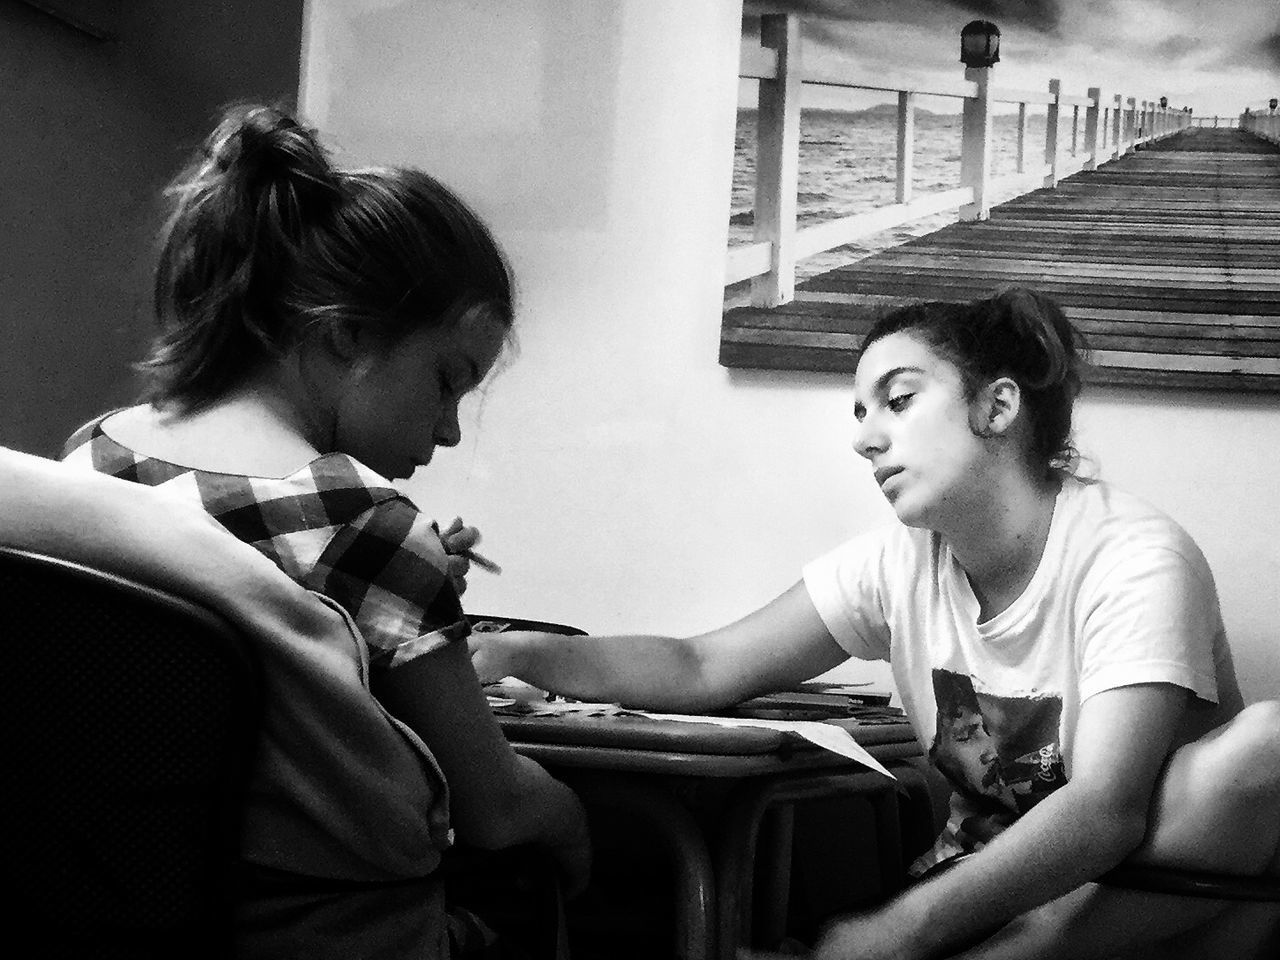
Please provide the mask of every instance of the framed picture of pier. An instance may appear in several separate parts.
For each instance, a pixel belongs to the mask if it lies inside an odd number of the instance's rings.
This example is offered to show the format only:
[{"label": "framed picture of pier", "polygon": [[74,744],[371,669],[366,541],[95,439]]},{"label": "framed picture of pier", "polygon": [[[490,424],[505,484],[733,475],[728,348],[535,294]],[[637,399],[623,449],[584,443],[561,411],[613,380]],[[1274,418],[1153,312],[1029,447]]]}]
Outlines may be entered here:
[{"label": "framed picture of pier", "polygon": [[[966,67],[964,81],[940,89],[891,90],[887,82],[814,75],[798,63],[798,27],[791,16],[764,17],[760,47],[744,46],[741,76],[759,81],[759,108],[741,111],[720,355],[723,366],[852,372],[862,337],[880,312],[918,300],[969,300],[1011,285],[1029,286],[1055,298],[1086,337],[1092,352],[1091,382],[1229,390],[1280,391],[1280,115],[1268,106],[1233,117],[1196,117],[1189,108],[1090,89],[1073,95],[1051,80],[1046,91],[1001,90],[991,85],[991,64]],[[812,82],[897,95],[897,103],[839,115],[799,109],[799,87]],[[832,217],[823,176],[854,185],[878,181],[893,195],[848,215]],[[881,166],[859,179],[848,177],[845,143],[885,145]],[[942,160],[959,160],[959,188],[915,194],[914,183],[943,181]],[[960,113],[921,111],[917,102],[942,103],[959,101]],[[1044,163],[1033,162],[1028,142],[1043,135]],[[797,169],[802,140],[806,165],[803,178]]]},{"label": "framed picture of pier", "polygon": [[84,33],[101,40],[113,39],[117,35],[121,10],[121,0],[22,0],[27,4],[48,14]]}]

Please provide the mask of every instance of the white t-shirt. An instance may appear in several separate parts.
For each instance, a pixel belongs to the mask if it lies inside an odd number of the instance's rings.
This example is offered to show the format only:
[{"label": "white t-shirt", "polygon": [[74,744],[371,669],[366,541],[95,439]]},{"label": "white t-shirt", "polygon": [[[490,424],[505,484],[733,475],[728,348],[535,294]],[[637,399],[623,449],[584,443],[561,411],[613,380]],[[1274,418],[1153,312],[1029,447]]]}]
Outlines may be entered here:
[{"label": "white t-shirt", "polygon": [[975,850],[1071,776],[1072,747],[1081,703],[1098,692],[1131,684],[1161,682],[1185,687],[1197,696],[1180,743],[1233,714],[1241,703],[1211,573],[1199,549],[1185,531],[1157,509],[1104,483],[1066,478],[1058,495],[1043,556],[1027,588],[1009,607],[985,622],[979,622],[979,604],[964,572],[938,534],[897,524],[860,536],[806,566],[803,579],[813,603],[835,640],[855,658],[889,660],[903,706],[932,762],[952,783],[951,817],[933,850],[912,865],[915,874],[956,854]]}]

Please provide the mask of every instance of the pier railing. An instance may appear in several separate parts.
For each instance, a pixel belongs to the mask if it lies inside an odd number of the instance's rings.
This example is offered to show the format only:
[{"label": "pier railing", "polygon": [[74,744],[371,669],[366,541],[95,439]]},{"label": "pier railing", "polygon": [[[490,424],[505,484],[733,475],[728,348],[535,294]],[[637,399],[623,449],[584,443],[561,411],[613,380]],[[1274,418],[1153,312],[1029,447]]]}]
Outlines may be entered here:
[{"label": "pier railing", "polygon": [[[800,18],[792,13],[762,16],[760,45],[743,44],[739,78],[759,80],[756,176],[753,242],[729,248],[726,266],[725,286],[751,279],[751,303],[772,307],[793,300],[796,262],[900,224],[958,208],[961,219],[986,219],[995,183],[1016,194],[1056,185],[1061,178],[1132,151],[1138,144],[1169,135],[1191,124],[1190,112],[1090,87],[1085,95],[1065,94],[1058,79],[1049,80],[1047,91],[994,88],[989,67],[965,67],[964,80],[938,87],[897,87],[883,80],[833,74],[806,68],[801,59]],[[800,139],[800,93],[804,84],[896,94],[898,100],[896,202],[800,229],[797,224],[797,193]],[[920,96],[957,98],[963,101],[960,185],[954,189],[915,194],[912,189],[915,100]],[[998,103],[1018,105],[1016,171],[994,182],[991,171],[994,147],[993,106]],[[1027,157],[1028,105],[1046,106],[1044,162],[1033,162]],[[1070,145],[1060,131],[1070,109]]]},{"label": "pier railing", "polygon": [[1280,143],[1280,113],[1273,109],[1266,113],[1254,112],[1243,114],[1239,117],[1239,126],[1243,129],[1250,131],[1258,136],[1276,143]]}]

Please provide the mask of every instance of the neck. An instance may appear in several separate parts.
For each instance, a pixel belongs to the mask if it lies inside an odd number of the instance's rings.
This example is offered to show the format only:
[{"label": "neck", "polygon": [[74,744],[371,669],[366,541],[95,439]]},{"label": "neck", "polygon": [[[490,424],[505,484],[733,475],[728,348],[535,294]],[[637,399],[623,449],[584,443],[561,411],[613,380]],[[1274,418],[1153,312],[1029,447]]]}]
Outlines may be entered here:
[{"label": "neck", "polygon": [[1059,482],[1055,479],[1036,480],[1022,473],[1010,476],[979,503],[970,504],[952,530],[940,531],[966,574],[979,602],[984,620],[1004,610],[1026,588],[1038,567],[1048,538]]},{"label": "neck", "polygon": [[318,445],[287,390],[269,373],[253,376],[194,413],[181,413],[171,409],[140,406],[110,418],[111,436],[146,455],[201,470],[267,477],[285,477],[326,451]]},{"label": "neck", "polygon": [[227,396],[227,404],[255,407],[257,414],[304,441],[319,454],[332,453],[334,428],[325,399],[306,375],[303,365],[287,360],[248,379]]}]

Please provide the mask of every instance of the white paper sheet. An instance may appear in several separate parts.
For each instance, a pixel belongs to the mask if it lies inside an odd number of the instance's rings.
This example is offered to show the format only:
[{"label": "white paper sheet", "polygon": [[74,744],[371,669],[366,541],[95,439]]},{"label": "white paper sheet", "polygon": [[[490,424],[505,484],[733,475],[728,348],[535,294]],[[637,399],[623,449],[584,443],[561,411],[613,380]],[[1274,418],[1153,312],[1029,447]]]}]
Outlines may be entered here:
[{"label": "white paper sheet", "polygon": [[725,726],[763,727],[776,730],[793,732],[816,745],[853,760],[896,781],[896,778],[842,727],[817,721],[793,721],[744,718],[732,718],[698,715],[654,713],[645,711],[628,711],[632,713],[657,719],[685,722],[712,723]]}]

